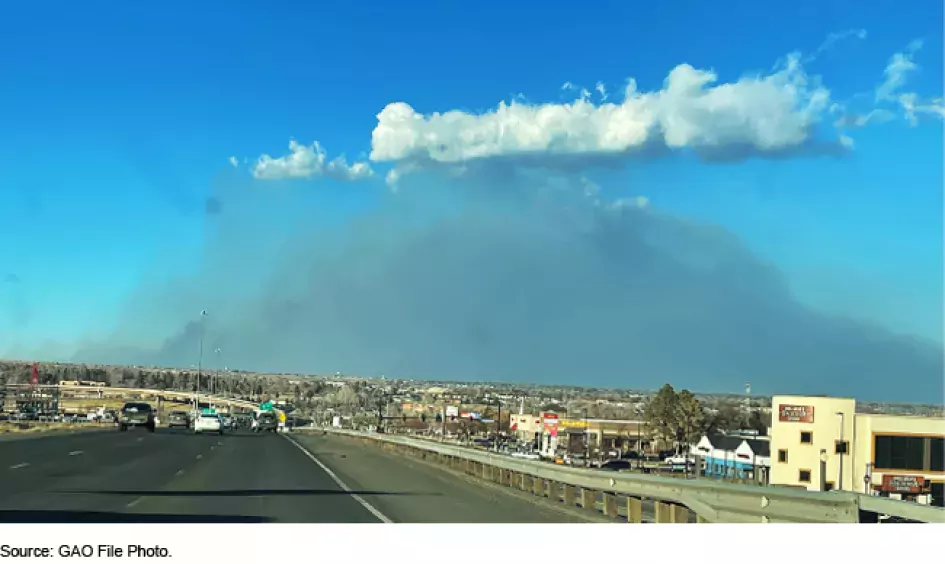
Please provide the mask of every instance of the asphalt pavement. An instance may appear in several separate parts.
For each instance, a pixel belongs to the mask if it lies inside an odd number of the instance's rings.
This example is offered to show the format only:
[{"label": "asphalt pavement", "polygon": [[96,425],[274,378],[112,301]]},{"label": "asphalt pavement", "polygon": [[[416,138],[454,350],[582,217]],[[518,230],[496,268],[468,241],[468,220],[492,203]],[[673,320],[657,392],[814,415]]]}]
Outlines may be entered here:
[{"label": "asphalt pavement", "polygon": [[571,511],[511,489],[492,486],[420,461],[400,456],[346,438],[297,435],[255,434],[245,431],[215,435],[195,435],[186,430],[159,429],[152,434],[143,429],[60,435],[0,442],[0,522],[172,522],[409,523],[530,523],[585,522],[595,518],[578,510]]},{"label": "asphalt pavement", "polygon": [[376,523],[382,520],[341,486],[303,451],[280,435],[242,432],[218,435],[194,435],[185,430],[158,429],[154,434],[138,428],[127,432],[104,432],[0,442],[0,522],[281,522],[304,523]]},{"label": "asphalt pavement", "polygon": [[536,497],[524,492],[486,482],[427,462],[382,450],[376,446],[343,436],[298,433],[292,435],[292,439],[302,445],[349,487],[362,492],[361,497],[393,521],[403,523],[555,523],[614,522],[593,513]]}]

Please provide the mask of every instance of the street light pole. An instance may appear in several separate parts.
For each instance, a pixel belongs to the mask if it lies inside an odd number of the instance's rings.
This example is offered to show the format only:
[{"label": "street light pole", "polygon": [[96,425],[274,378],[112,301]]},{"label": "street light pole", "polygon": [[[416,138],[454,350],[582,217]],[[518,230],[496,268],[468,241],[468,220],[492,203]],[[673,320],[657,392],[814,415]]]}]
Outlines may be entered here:
[{"label": "street light pole", "polygon": [[834,450],[839,450],[838,457],[838,490],[843,490],[843,458],[845,449],[844,440],[844,432],[845,416],[843,412],[838,412],[836,413],[840,418],[840,431],[839,435],[840,445],[838,445],[842,448]]},{"label": "street light pole", "polygon": [[[220,360],[221,354],[222,352],[220,348],[216,348],[214,352],[217,360],[216,364],[215,369],[211,377],[211,395],[215,395],[215,382],[219,375],[219,370],[221,365]],[[211,407],[212,409],[212,402]]]},{"label": "street light pole", "polygon": [[199,352],[198,356],[197,375],[197,383],[195,395],[195,409],[199,411],[199,400],[202,369],[202,361],[205,332],[205,319],[209,313],[205,309],[201,311],[200,318]]},{"label": "street light pole", "polygon": [[588,467],[590,466],[590,430],[589,426],[588,411],[586,407],[582,409],[584,419],[585,437],[585,466]]}]

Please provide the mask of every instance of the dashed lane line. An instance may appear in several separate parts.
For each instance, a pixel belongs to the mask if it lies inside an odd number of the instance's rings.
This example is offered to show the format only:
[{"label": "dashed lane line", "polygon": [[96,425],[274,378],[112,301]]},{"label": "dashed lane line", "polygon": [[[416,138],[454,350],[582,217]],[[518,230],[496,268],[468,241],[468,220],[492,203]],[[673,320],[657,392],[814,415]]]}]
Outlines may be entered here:
[{"label": "dashed lane line", "polygon": [[75,450],[77,451],[72,451],[67,454],[70,456],[75,456],[83,454],[83,451],[81,450]]},{"label": "dashed lane line", "polygon": [[13,470],[22,468],[26,467],[30,465],[29,463],[21,463],[19,464],[13,465],[8,468],[11,470]]},{"label": "dashed lane line", "polygon": [[307,449],[290,437],[284,434],[280,435],[287,440],[297,448],[323,471],[343,490],[349,494],[352,498],[383,523],[393,523],[393,521],[365,500],[359,495],[355,493],[331,470],[319,460]]}]

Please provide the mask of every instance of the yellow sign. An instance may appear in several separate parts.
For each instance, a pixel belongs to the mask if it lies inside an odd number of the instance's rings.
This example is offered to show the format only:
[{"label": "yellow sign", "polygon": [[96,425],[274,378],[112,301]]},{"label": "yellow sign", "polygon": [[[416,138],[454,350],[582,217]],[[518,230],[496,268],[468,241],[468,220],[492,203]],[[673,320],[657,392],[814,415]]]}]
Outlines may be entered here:
[{"label": "yellow sign", "polygon": [[587,422],[583,420],[569,420],[565,419],[558,422],[559,427],[572,428],[585,428],[589,426]]},{"label": "yellow sign", "polygon": [[283,423],[286,421],[286,416],[284,412],[280,411],[278,413],[279,421]]}]

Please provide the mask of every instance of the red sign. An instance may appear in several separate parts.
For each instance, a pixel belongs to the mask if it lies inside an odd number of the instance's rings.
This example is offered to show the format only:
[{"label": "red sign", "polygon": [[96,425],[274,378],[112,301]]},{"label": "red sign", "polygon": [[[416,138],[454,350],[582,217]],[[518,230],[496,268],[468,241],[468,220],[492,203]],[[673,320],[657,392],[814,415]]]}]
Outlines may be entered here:
[{"label": "red sign", "polygon": [[544,431],[548,433],[552,436],[557,436],[558,420],[558,415],[554,413],[542,413],[541,417],[543,423]]},{"label": "red sign", "polygon": [[922,492],[925,488],[926,481],[924,477],[919,476],[901,475],[884,475],[882,480],[881,491],[892,493],[917,494]]},{"label": "red sign", "polygon": [[814,423],[814,406],[787,405],[778,405],[779,421],[784,422],[789,422]]},{"label": "red sign", "polygon": [[38,370],[38,363],[33,363],[32,368],[31,381],[30,379],[31,385],[35,385],[38,384],[39,379]]}]

